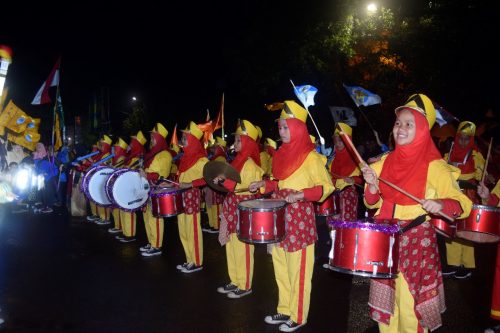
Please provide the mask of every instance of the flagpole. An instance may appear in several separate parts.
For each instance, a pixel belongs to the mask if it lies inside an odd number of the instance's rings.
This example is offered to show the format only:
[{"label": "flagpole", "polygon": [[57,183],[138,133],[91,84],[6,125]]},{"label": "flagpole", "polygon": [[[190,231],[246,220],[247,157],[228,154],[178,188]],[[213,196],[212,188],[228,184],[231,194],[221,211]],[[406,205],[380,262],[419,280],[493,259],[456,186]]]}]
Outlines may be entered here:
[{"label": "flagpole", "polygon": [[222,139],[225,140],[224,129],[224,91],[222,96],[221,113],[221,120],[222,130],[221,128],[222,132]]},{"label": "flagpole", "polygon": [[[311,114],[308,109],[308,106],[304,105],[305,108],[308,113],[311,120],[316,130],[320,140],[321,145],[323,146],[325,144],[325,140],[321,135],[317,126]],[[295,92],[296,88],[292,80],[290,78],[290,81],[294,89]]]}]

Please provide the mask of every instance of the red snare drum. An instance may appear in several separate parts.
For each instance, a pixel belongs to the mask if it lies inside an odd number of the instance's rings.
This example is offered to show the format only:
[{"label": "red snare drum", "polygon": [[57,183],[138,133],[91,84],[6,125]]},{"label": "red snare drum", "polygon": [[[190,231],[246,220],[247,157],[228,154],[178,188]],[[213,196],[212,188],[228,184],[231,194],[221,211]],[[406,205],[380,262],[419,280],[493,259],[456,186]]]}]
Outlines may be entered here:
[{"label": "red snare drum", "polygon": [[429,222],[434,226],[436,232],[447,238],[454,238],[456,233],[456,225],[453,223],[449,223],[445,220],[437,217],[433,217]]},{"label": "red snare drum", "polygon": [[473,205],[471,212],[468,218],[459,220],[457,220],[457,231],[456,233],[457,237],[480,243],[494,243],[500,241],[500,232],[499,228],[500,218],[500,208],[496,207],[480,205]]},{"label": "red snare drum", "polygon": [[182,190],[175,188],[158,188],[160,189],[153,190],[150,194],[152,205],[152,214],[156,217],[169,217],[177,215],[183,213],[184,209],[182,197]]},{"label": "red snare drum", "polygon": [[335,215],[340,213],[339,208],[340,210],[340,195],[334,192],[329,196],[321,203],[314,203],[315,215],[320,216],[328,216]]},{"label": "red snare drum", "polygon": [[380,278],[395,278],[398,272],[399,244],[399,226],[396,224],[374,223],[358,221],[354,222],[332,220],[328,222],[332,228],[331,232],[332,246],[329,256],[330,260],[329,265],[326,267],[338,272],[367,277]]},{"label": "red snare drum", "polygon": [[277,199],[256,199],[243,201],[238,204],[238,221],[236,230],[238,239],[248,243],[255,243],[259,244],[276,243],[282,241],[286,235],[286,230],[285,213],[286,201]]}]

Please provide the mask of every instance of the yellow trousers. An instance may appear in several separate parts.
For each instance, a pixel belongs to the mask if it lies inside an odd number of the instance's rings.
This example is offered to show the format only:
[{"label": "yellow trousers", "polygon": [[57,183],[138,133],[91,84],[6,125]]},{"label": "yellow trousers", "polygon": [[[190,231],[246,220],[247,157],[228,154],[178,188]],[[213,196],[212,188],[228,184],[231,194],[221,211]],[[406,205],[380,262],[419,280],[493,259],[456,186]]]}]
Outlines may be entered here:
[{"label": "yellow trousers", "polygon": [[94,216],[95,216],[99,215],[97,213],[97,207],[93,202],[89,202],[91,210],[91,214]]},{"label": "yellow trousers", "polygon": [[282,247],[274,246],[272,250],[272,257],[276,281],[278,286],[279,296],[277,311],[279,313],[290,316],[291,320],[299,324],[306,323],[310,304],[311,283],[314,265],[314,243],[301,250],[293,252],[286,252]]},{"label": "yellow trousers", "polygon": [[381,323],[378,324],[380,333],[426,333],[429,331],[420,326],[414,310],[414,300],[409,289],[408,284],[401,273],[396,277],[395,296],[395,302],[394,313],[390,318],[390,324],[386,325]]},{"label": "yellow trousers", "polygon": [[203,263],[203,237],[200,224],[200,214],[199,212],[195,214],[178,214],[178,226],[180,239],[186,256],[186,263],[193,263],[198,266],[201,266]]},{"label": "yellow trousers", "polygon": [[116,208],[112,209],[112,214],[114,222],[114,227],[121,230],[122,226],[121,223],[120,210]]},{"label": "yellow trousers", "polygon": [[152,213],[152,208],[150,203],[146,206],[146,210],[143,214],[143,217],[147,236],[148,240],[152,247],[157,248],[161,248],[163,242],[164,226],[164,222],[162,217],[154,217]]},{"label": "yellow trousers", "polygon": [[447,240],[446,243],[447,261],[448,265],[459,266],[463,265],[466,268],[475,268],[475,264],[474,249],[473,245],[469,242],[461,240],[453,240],[451,241]]},{"label": "yellow trousers", "polygon": [[213,228],[219,230],[220,220],[219,214],[220,215],[222,211],[222,204],[218,204],[220,205],[211,205],[210,208],[207,204],[207,213],[209,222],[209,226]]},{"label": "yellow trousers", "polygon": [[242,290],[246,290],[251,289],[253,276],[254,264],[254,245],[242,242],[238,239],[236,233],[231,233],[229,240],[226,244],[226,253],[228,272],[231,283],[235,285]]},{"label": "yellow trousers", "polygon": [[135,212],[128,212],[121,210],[120,211],[120,216],[122,227],[122,231],[124,236],[129,237],[134,237],[136,234],[136,217]]},{"label": "yellow trousers", "polygon": [[96,205],[96,211],[101,220],[105,220],[108,221],[110,220],[111,210],[110,208],[106,208],[101,206]]}]

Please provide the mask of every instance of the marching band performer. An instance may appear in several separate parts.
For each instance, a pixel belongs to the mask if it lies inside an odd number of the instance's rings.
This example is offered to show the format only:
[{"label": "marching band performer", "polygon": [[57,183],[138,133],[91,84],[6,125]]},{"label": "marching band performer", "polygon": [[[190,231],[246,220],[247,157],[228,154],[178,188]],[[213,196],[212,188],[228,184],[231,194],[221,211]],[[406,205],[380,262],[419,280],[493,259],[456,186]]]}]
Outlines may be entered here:
[{"label": "marching band performer", "polygon": [[[99,141],[92,145],[91,153],[98,152],[98,154],[90,157],[82,161],[75,166],[76,171],[81,173],[81,176],[79,180],[80,183],[85,173],[91,166],[95,162],[101,159],[102,153],[99,149]],[[99,216],[97,212],[96,205],[91,202],[88,204],[90,205],[91,215],[87,216],[87,221],[94,222],[98,220]],[[80,189],[75,189],[78,190]]]},{"label": "marching band performer", "polygon": [[[131,137],[129,145],[127,147],[127,154],[122,166],[129,169],[138,169],[141,167],[140,163],[144,155],[145,150],[144,146],[147,140],[142,132],[143,131],[138,131],[136,135]],[[135,241],[137,221],[136,212],[131,212],[120,209],[120,218],[122,229],[122,235],[117,235],[115,238],[121,242],[125,243]]]},{"label": "marching band performer", "polygon": [[[455,218],[466,218],[469,214],[473,203],[458,189],[456,169],[446,164],[433,142],[429,130],[435,122],[436,114],[432,101],[424,94],[415,94],[410,97],[404,106],[396,108],[396,120],[392,130],[396,146],[394,150],[369,166],[363,166],[362,171],[365,182],[365,204],[370,208],[377,208],[375,219],[396,219],[401,227],[408,227],[399,238],[399,273],[396,279],[371,279],[369,302],[371,318],[378,322],[380,332],[422,332],[435,329],[441,326],[441,313],[445,310],[444,293],[439,256],[436,239],[436,233],[428,222],[430,214],[444,213]],[[378,180],[379,176],[403,189],[418,198],[424,199],[422,205],[400,192]]]},{"label": "marching band performer", "polygon": [[[111,161],[112,168],[118,168],[123,165],[126,158],[126,150],[128,146],[126,142],[121,138],[119,137],[115,144],[113,145],[114,151],[114,155]],[[112,208],[111,212],[113,217],[114,227],[108,229],[108,232],[113,234],[122,232],[122,227],[119,208]]]},{"label": "marching band performer", "polygon": [[[206,209],[208,217],[209,223],[209,229],[203,230],[212,233],[216,233],[219,231],[220,219],[220,214],[222,210],[222,204],[224,200],[224,194],[216,191],[207,186],[204,190],[205,194]],[[226,141],[217,135],[213,148],[214,151],[211,160],[216,161],[227,162],[227,155],[225,150],[227,145]]]},{"label": "marching band performer", "polygon": [[[91,202],[89,206],[95,205],[95,209],[99,218],[93,222],[99,225],[103,225],[110,224],[111,208],[102,207]],[[99,158],[99,160],[95,159],[97,162],[107,157],[111,154],[111,145],[112,141],[110,137],[104,134],[98,144],[98,148],[101,154],[97,155]],[[110,162],[106,160],[105,164],[109,164]]]},{"label": "marching band performer", "polygon": [[[450,154],[445,154],[444,159],[454,166],[459,168],[461,173],[458,179],[460,186],[469,199],[474,203],[479,203],[479,198],[477,194],[476,189],[478,182],[481,178],[485,161],[475,144],[474,139],[476,125],[469,121],[463,121],[458,126],[457,132],[451,150]],[[474,249],[473,244],[469,241],[455,239],[457,240],[446,240],[446,251],[448,268],[443,270],[443,276],[453,275],[456,279],[464,279],[470,277],[475,266]]]},{"label": "marching band performer", "polygon": [[[169,178],[172,161],[172,156],[168,149],[166,138],[168,131],[161,123],[157,123],[150,133],[150,148],[144,159],[144,172],[149,183],[154,185],[163,178]],[[143,214],[146,232],[149,243],[139,249],[142,255],[147,257],[160,255],[163,241],[164,225],[163,217],[157,217],[153,216],[151,202],[149,201]]]},{"label": "marching band performer", "polygon": [[201,192],[199,187],[204,186],[206,183],[203,177],[203,167],[208,161],[206,152],[201,141],[203,133],[194,122],[191,121],[188,128],[183,131],[181,142],[182,142],[183,155],[180,160],[179,169],[179,177],[180,187],[187,190],[182,195],[185,212],[178,215],[178,222],[179,234],[186,257],[186,263],[177,265],[177,269],[184,273],[190,273],[198,271],[203,268],[203,236],[200,223],[201,218],[200,210]]},{"label": "marching band performer", "polygon": [[265,176],[270,176],[271,174],[272,157],[277,148],[277,143],[273,140],[267,137],[264,143],[264,150],[260,153],[261,163],[261,167],[264,171]]},{"label": "marching band performer", "polygon": [[[338,195],[340,204],[340,220],[347,221],[352,221],[357,219],[358,201],[358,193],[355,186],[356,184],[360,185],[362,183],[361,172],[354,158],[353,152],[346,147],[340,136],[338,127],[336,128],[333,137],[335,154],[329,169],[336,189],[336,192],[332,195]],[[352,128],[348,125],[344,123],[338,123],[338,125],[352,140]]]},{"label": "marching band performer", "polygon": [[[259,144],[256,142],[258,133],[257,128],[250,122],[246,120],[242,120],[235,133],[235,139],[234,146],[236,155],[231,164],[238,172],[241,177],[241,183],[237,183],[230,179],[226,179],[223,175],[215,177],[213,181],[217,184],[223,181],[223,185],[230,193],[226,195],[223,205],[219,241],[222,246],[226,245],[226,253],[228,273],[230,282],[224,286],[217,288],[218,293],[227,294],[228,298],[237,299],[252,293],[252,285],[254,262],[254,245],[240,241],[237,236],[236,231],[236,226],[238,218],[238,205],[241,201],[253,199],[255,195],[243,189],[248,189],[250,183],[262,180],[264,173],[260,166]],[[242,192],[234,193],[238,190],[242,190]]]},{"label": "marching band performer", "polygon": [[276,280],[279,292],[278,305],[276,314],[264,317],[267,324],[280,324],[279,330],[285,332],[292,332],[306,324],[310,304],[311,282],[314,264],[314,249],[317,238],[314,209],[312,202],[323,200],[334,191],[334,187],[324,162],[324,157],[316,152],[308,134],[306,123],[307,111],[294,101],[285,101],[278,123],[279,134],[283,143],[273,156],[272,171],[272,176],[275,180],[260,181],[250,184],[250,191],[255,191],[263,187],[262,193],[274,192],[272,197],[285,199],[288,204],[286,208],[287,231],[285,240],[272,248],[272,257]]}]

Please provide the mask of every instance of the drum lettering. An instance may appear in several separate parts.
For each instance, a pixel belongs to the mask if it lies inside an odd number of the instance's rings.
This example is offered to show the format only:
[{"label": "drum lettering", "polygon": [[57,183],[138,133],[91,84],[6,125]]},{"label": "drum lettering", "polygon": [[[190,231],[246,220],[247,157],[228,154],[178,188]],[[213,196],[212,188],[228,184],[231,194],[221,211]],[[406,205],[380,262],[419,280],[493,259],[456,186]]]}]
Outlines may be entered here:
[{"label": "drum lettering", "polygon": [[368,265],[377,266],[384,266],[384,263],[381,261],[368,261],[366,262]]},{"label": "drum lettering", "polygon": [[135,203],[141,202],[142,200],[142,198],[141,198],[134,200],[127,203],[128,206],[129,204],[129,206]]}]

